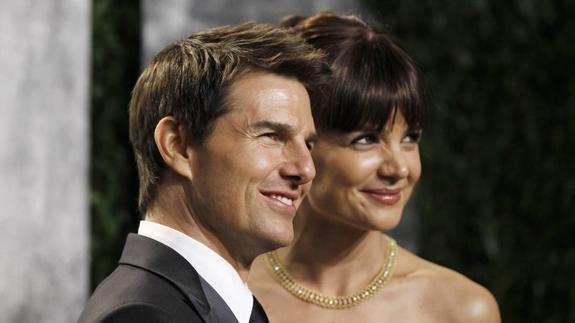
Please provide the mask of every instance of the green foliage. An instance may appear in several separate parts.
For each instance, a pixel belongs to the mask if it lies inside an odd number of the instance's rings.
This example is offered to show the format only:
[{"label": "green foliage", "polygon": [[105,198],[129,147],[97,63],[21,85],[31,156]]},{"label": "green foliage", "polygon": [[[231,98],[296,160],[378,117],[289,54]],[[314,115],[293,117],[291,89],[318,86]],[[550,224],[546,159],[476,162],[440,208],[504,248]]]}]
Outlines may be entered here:
[{"label": "green foliage", "polygon": [[93,0],[92,69],[91,110],[91,166],[90,170],[91,184],[90,204],[92,217],[91,274],[91,283],[93,288],[116,267],[127,231],[134,231],[138,221],[137,206],[137,175],[128,136],[128,106],[130,93],[139,72],[140,38],[139,1],[101,0]]},{"label": "green foliage", "polygon": [[488,287],[498,299],[504,322],[575,322],[575,275],[575,252],[571,236],[575,228],[575,159],[572,152],[575,145],[575,46],[575,2],[523,0],[508,1],[488,0],[409,0],[397,1],[363,0],[365,4],[421,65],[435,107],[434,115],[422,145],[424,173],[418,196],[420,222],[419,247],[424,257],[457,270]]}]

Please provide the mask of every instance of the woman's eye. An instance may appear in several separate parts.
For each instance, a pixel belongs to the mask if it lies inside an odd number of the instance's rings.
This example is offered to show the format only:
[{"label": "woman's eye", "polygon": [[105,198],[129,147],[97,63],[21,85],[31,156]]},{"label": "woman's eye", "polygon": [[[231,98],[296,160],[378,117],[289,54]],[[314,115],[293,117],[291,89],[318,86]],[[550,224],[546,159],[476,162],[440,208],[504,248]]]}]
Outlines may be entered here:
[{"label": "woman's eye", "polygon": [[377,135],[371,134],[363,134],[353,139],[351,143],[354,144],[363,145],[367,145],[377,143],[379,142],[379,138]]},{"label": "woman's eye", "polygon": [[421,131],[415,131],[408,133],[402,140],[403,143],[419,143],[419,142],[421,138]]}]

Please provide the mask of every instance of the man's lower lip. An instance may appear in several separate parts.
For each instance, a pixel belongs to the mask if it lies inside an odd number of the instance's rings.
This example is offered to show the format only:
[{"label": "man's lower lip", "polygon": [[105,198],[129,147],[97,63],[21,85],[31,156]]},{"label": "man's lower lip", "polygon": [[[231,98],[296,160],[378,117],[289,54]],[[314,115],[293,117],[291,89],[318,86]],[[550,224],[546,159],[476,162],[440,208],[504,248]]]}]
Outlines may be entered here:
[{"label": "man's lower lip", "polygon": [[401,193],[390,193],[386,194],[370,192],[363,192],[367,195],[374,200],[380,203],[387,205],[394,205],[400,201],[401,199]]}]

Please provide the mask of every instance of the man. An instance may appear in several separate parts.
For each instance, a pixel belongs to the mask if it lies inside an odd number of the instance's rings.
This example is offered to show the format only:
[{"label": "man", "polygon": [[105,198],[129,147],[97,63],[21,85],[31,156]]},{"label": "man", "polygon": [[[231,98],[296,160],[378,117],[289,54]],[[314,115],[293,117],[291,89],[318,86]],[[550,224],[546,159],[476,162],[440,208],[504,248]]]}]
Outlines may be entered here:
[{"label": "man", "polygon": [[315,130],[310,108],[327,70],[319,55],[293,34],[273,26],[248,23],[237,26],[212,29],[169,46],[157,55],[141,75],[134,89],[130,106],[130,135],[138,166],[140,185],[139,207],[144,217],[137,234],[130,234],[117,268],[94,292],[79,320],[83,323],[103,322],[267,322],[267,318],[245,283],[250,265],[257,255],[287,244],[293,239],[292,220],[316,173],[309,151],[314,142]]}]

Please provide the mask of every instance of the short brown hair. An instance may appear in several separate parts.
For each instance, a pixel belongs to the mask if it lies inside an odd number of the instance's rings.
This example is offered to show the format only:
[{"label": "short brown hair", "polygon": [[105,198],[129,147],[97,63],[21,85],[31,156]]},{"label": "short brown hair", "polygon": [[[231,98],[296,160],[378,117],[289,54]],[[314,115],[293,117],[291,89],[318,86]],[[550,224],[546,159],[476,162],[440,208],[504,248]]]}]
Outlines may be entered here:
[{"label": "short brown hair", "polygon": [[312,105],[317,105],[320,97],[319,92],[329,69],[322,59],[322,54],[306,43],[299,36],[280,27],[264,24],[244,23],[239,25],[214,28],[192,36],[168,46],[155,56],[139,77],[132,94],[129,122],[130,138],[134,151],[138,168],[140,185],[138,206],[141,213],[145,214],[147,208],[155,196],[161,173],[166,166],[161,157],[154,141],[154,131],[158,122],[165,116],[171,116],[187,128],[194,144],[201,144],[209,135],[215,120],[227,111],[225,103],[226,91],[232,82],[245,73],[258,70],[295,78],[304,85],[308,92]]},{"label": "short brown hair", "polygon": [[427,96],[424,92],[420,75],[416,65],[406,52],[385,32],[369,25],[355,15],[340,15],[330,12],[322,12],[312,16],[291,16],[283,19],[283,26],[290,27],[299,34],[310,44],[324,52],[333,72],[333,79],[325,89],[326,96],[321,105],[314,109],[314,118],[318,131],[350,132],[367,127],[374,127],[381,131],[389,121],[393,119],[398,111],[403,115],[409,128],[420,129],[426,121],[429,107]]}]

